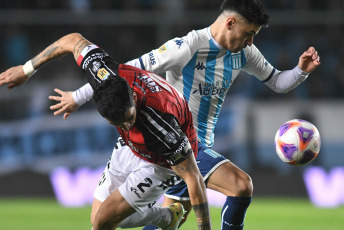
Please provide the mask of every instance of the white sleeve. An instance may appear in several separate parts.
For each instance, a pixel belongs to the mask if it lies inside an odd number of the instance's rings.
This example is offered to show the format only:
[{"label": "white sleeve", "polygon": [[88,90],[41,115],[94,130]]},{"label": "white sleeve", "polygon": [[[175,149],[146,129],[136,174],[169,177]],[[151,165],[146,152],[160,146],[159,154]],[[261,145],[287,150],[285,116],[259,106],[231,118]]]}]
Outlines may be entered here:
[{"label": "white sleeve", "polygon": [[175,38],[168,41],[161,46],[157,49],[152,50],[152,51],[141,56],[141,57],[128,62],[126,64],[158,74],[163,74],[167,71],[174,70],[179,70],[189,61],[193,54],[189,44],[193,42],[194,35],[195,31],[188,33],[188,35],[181,38]]},{"label": "white sleeve", "polygon": [[74,100],[77,105],[81,106],[88,101],[93,97],[93,92],[94,92],[90,84],[88,83],[86,84],[80,88],[74,91],[72,94]]},{"label": "white sleeve", "polygon": [[278,93],[286,93],[295,88],[301,83],[305,80],[306,80],[309,74],[309,73],[302,71],[297,65],[294,69],[285,71],[276,71],[274,75],[268,80],[264,83],[273,90]]}]

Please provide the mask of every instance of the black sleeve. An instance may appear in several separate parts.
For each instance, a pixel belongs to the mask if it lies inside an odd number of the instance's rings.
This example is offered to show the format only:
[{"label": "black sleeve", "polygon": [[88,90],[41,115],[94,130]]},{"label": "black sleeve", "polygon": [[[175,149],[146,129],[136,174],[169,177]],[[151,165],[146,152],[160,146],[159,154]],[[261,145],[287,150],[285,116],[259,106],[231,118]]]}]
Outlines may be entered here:
[{"label": "black sleeve", "polygon": [[83,59],[80,66],[84,71],[88,82],[89,82],[93,89],[94,89],[103,81],[112,76],[118,75],[118,68],[119,64],[114,61],[106,52],[99,48],[96,48],[87,53]]},{"label": "black sleeve", "polygon": [[140,122],[136,122],[136,126],[140,129],[143,134],[145,141],[146,146],[149,151],[161,156],[172,166],[176,165],[185,160],[193,152],[187,136],[182,130],[177,119],[174,115],[166,113],[162,113],[150,107],[140,108],[143,110],[137,115]]},{"label": "black sleeve", "polygon": [[[172,146],[173,151],[165,154],[165,157],[170,165],[173,166],[177,165],[182,162],[187,158],[193,153],[189,140],[186,134],[182,132],[182,131],[175,117],[172,117],[174,118],[170,120],[170,125],[179,133],[179,137],[177,138],[175,143],[172,142]],[[167,134],[164,138],[168,140],[168,135]]]}]

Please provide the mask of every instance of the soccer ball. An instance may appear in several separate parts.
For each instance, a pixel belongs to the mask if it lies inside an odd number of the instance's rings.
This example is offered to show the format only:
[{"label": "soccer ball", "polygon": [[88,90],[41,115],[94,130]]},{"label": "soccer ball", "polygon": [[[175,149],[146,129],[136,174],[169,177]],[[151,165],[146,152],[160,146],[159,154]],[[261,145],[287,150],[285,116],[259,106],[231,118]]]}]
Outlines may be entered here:
[{"label": "soccer ball", "polygon": [[295,119],[286,122],[278,129],[275,138],[275,147],[277,154],[282,161],[289,164],[294,165],[304,165],[312,161],[319,154],[321,144],[320,135],[316,127],[311,123],[307,121],[299,119]]}]

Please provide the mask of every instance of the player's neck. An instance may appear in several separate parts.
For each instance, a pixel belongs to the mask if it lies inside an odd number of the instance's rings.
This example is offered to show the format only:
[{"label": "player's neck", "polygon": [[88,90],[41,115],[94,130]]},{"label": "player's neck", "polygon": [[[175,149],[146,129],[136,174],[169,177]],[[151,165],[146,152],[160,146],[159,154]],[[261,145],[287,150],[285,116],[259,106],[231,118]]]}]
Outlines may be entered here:
[{"label": "player's neck", "polygon": [[212,36],[218,44],[222,46],[223,47],[227,47],[226,44],[226,42],[224,38],[226,37],[225,35],[227,31],[227,30],[224,26],[225,24],[221,18],[218,18],[210,27],[210,32]]}]

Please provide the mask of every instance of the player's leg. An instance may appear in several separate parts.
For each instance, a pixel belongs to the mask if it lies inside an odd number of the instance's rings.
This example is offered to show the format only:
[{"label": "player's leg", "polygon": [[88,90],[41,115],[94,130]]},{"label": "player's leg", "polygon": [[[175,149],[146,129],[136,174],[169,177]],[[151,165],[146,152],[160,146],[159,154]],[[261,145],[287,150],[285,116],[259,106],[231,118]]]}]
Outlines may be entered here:
[{"label": "player's leg", "polygon": [[102,203],[102,202],[97,199],[94,199],[92,204],[91,217],[91,222],[92,226],[94,225],[94,221],[97,213]]},{"label": "player's leg", "polygon": [[[113,154],[106,167],[94,194],[95,199],[93,203],[91,218],[92,223],[98,224],[97,220],[101,211],[108,213],[112,213],[114,219],[112,223],[116,226],[128,228],[133,227],[137,227],[152,223],[164,228],[171,225],[178,225],[184,212],[181,205],[175,205],[168,208],[152,207],[155,202],[166,192],[170,185],[175,184],[182,180],[176,176],[173,170],[152,164],[139,158],[132,153],[129,147],[124,146],[114,150]],[[115,202],[117,207],[117,202],[121,203],[120,209],[111,208],[111,202]],[[117,211],[121,211],[120,215]],[[118,221],[122,222],[118,225]],[[107,216],[105,215],[105,221]]]},{"label": "player's leg", "polygon": [[[146,211],[141,214],[132,209],[135,213],[128,216],[119,223],[118,227],[125,228],[138,227],[150,224],[158,226],[165,228],[167,226],[173,225],[173,222],[177,222],[179,226],[180,219],[184,216],[185,212],[182,205],[180,206],[175,203],[167,205],[167,207],[152,207]],[[104,203],[96,199],[94,199],[92,206],[91,218],[91,222],[94,227],[94,221],[100,207]],[[157,228],[159,227],[154,227]]]},{"label": "player's leg", "polygon": [[225,230],[239,229],[243,229],[245,215],[246,211],[250,204],[253,191],[253,187],[251,177],[231,162],[226,162],[214,170],[207,180],[207,187],[214,190],[222,193],[227,196],[225,203],[223,207],[221,215],[222,219],[222,229]]},{"label": "player's leg", "polygon": [[[94,213],[92,209],[92,216],[94,216],[92,223],[93,225],[93,230],[103,229],[107,229],[111,230],[116,228],[123,220],[132,214],[136,211],[124,198],[118,190],[116,190],[103,202],[99,205],[95,204],[97,211]],[[95,202],[99,204],[99,200]]]},{"label": "player's leg", "polygon": [[[172,204],[176,202],[180,203],[183,205],[186,212],[183,219],[179,225],[180,226],[185,222],[189,213],[191,212],[192,208],[188,192],[187,187],[184,181],[181,181],[179,184],[175,185],[168,190],[165,195],[162,207],[167,207]],[[143,230],[155,230],[159,229],[157,226],[152,224],[144,227]]]}]

